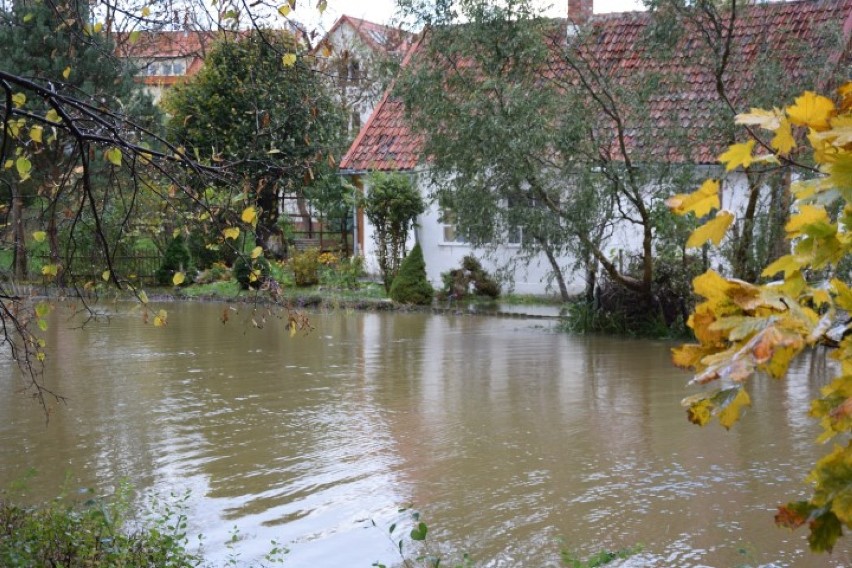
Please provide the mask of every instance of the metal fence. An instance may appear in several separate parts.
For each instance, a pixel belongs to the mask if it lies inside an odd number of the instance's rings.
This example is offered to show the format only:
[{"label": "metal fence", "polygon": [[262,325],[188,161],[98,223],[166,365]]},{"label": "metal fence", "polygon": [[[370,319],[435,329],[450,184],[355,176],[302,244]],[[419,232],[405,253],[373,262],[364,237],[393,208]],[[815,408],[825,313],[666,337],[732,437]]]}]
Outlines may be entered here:
[{"label": "metal fence", "polygon": [[[162,262],[162,257],[157,254],[135,254],[114,257],[112,264],[114,271],[123,278],[146,283],[155,281],[155,275]],[[100,279],[107,268],[107,263],[104,258],[76,257],[70,263],[70,271],[66,270],[66,279],[72,277],[78,281],[86,281]],[[53,264],[48,254],[30,256],[29,269],[31,276],[35,277],[40,274],[43,266]],[[69,265],[61,259],[59,264],[67,269]]]}]

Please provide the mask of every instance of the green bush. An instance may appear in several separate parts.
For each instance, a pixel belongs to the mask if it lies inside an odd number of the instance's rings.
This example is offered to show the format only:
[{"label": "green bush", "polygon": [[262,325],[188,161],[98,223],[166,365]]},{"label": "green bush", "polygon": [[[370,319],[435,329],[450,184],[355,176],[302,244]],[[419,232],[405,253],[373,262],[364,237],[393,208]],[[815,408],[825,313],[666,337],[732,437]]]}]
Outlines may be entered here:
[{"label": "green bush", "polygon": [[405,258],[400,266],[399,271],[391,286],[389,295],[394,301],[406,304],[427,305],[432,302],[434,291],[426,276],[425,263],[420,245],[414,247],[409,255]]},{"label": "green bush", "polygon": [[233,267],[233,274],[243,290],[260,288],[264,280],[270,276],[271,272],[270,264],[267,259],[261,256],[255,259],[248,258],[244,255],[240,255],[236,260]]},{"label": "green bush", "polygon": [[163,286],[167,286],[172,285],[172,279],[176,272],[183,272],[186,276],[183,284],[187,285],[192,282],[194,274],[190,254],[183,236],[178,234],[169,244],[166,250],[159,268],[155,274],[156,279],[159,284]]},{"label": "green bush", "polygon": [[105,566],[181,568],[199,566],[202,559],[186,551],[186,516],[171,509],[161,518],[152,522],[151,526],[131,531],[125,529],[126,498],[118,497],[116,501],[108,502],[98,499],[91,499],[82,504],[67,504],[58,499],[38,508],[23,508],[0,500],[0,565],[11,568],[23,568],[47,566]]},{"label": "green bush", "polygon": [[320,284],[333,288],[354,290],[358,288],[359,284],[359,280],[364,274],[364,269],[363,256],[355,257],[345,258],[330,266],[327,266],[320,270]]},{"label": "green bush", "polygon": [[311,248],[299,253],[295,253],[292,257],[291,262],[296,286],[303,287],[312,286],[319,283],[320,251],[315,248]]}]

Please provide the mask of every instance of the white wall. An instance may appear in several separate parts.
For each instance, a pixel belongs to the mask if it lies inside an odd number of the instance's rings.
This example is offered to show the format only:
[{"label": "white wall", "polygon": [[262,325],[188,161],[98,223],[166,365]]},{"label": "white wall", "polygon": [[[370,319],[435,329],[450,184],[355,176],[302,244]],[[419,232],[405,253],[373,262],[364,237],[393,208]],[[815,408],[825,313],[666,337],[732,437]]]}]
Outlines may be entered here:
[{"label": "white wall", "polygon": [[[521,294],[546,295],[558,293],[558,288],[551,278],[550,262],[541,254],[527,262],[518,260],[519,247],[510,245],[499,246],[492,250],[478,249],[467,244],[443,242],[443,225],[440,220],[440,212],[436,204],[431,203],[425,213],[418,218],[417,238],[423,251],[428,278],[436,288],[442,287],[441,274],[459,267],[464,256],[472,254],[481,261],[485,269],[494,274],[514,265],[510,281],[503,283],[503,291]],[[625,264],[629,261],[631,254],[637,254],[642,244],[641,234],[635,225],[623,224],[615,229],[603,250],[613,258],[617,258],[620,249]],[[722,198],[722,207],[739,214],[744,210],[747,199],[747,180],[742,173],[735,172],[728,175],[723,185]],[[579,271],[571,272],[569,268],[574,262],[568,257],[560,257],[560,261],[570,293],[581,293],[585,287],[584,275]],[[368,273],[378,275],[372,226],[365,220],[364,226],[365,264]],[[714,255],[712,262],[714,268],[720,267],[724,261],[720,256]],[[407,250],[411,249],[416,242],[413,230],[408,240]],[[428,189],[421,181],[420,186],[422,195],[428,195]],[[369,191],[369,178],[365,177],[365,191]],[[422,174],[419,179],[429,178]],[[701,184],[697,182],[695,189]]]}]

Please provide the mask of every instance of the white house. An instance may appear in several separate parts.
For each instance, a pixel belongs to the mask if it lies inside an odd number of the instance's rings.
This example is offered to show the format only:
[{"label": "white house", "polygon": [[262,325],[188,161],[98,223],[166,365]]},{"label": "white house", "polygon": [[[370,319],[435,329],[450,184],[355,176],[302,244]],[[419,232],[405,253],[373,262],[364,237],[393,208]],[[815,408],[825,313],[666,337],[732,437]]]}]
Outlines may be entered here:
[{"label": "white house", "polygon": [[[573,37],[583,38],[577,47],[614,78],[653,71],[663,64],[682,79],[682,84],[670,87],[667,96],[652,100],[648,109],[649,116],[659,117],[659,136],[665,136],[666,126],[672,121],[690,123],[699,129],[708,119],[708,113],[718,113],[719,100],[711,65],[700,68],[686,57],[696,39],[695,34],[685,33],[670,59],[663,61],[644,52],[640,42],[653,20],[649,13],[631,13],[592,15],[592,0],[568,0],[568,19],[559,22],[566,31],[563,41],[571,42]],[[724,76],[738,112],[747,111],[749,101],[736,99],[745,90],[760,62],[760,55],[770,49],[781,53],[779,61],[792,81],[801,76],[809,52],[826,48],[826,29],[842,30],[843,40],[838,52],[826,58],[833,65],[849,70],[849,40],[852,35],[852,0],[812,0],[741,5],[730,43],[738,59]],[[400,172],[413,176],[424,195],[429,195],[429,159],[422,153],[423,139],[407,123],[404,105],[390,87],[343,159],[340,168],[364,191],[369,192],[369,173],[374,172]],[[418,240],[422,247],[428,276],[434,285],[440,285],[442,273],[458,267],[464,255],[473,254],[491,271],[505,270],[508,287],[518,293],[541,294],[552,292],[550,262],[542,255],[521,263],[517,262],[519,248],[508,236],[503,244],[487,249],[473,247],[458,237],[459,233],[434,202],[419,219],[416,235],[412,234],[410,241]],[[690,155],[665,155],[659,159],[710,167],[731,140],[719,140],[717,145],[706,143],[696,146]],[[637,250],[641,240],[629,227],[616,227],[605,247],[613,260]],[[747,184],[741,171],[727,175],[723,197],[723,207],[737,208],[743,201]],[[371,228],[359,214],[356,230],[356,242],[369,270],[376,271]],[[408,65],[423,47],[422,36],[407,53],[403,65]],[[584,286],[583,274],[573,274],[570,283],[571,290],[578,293]],[[571,258],[560,258],[560,265],[571,265]],[[590,33],[576,34],[577,26]]]}]

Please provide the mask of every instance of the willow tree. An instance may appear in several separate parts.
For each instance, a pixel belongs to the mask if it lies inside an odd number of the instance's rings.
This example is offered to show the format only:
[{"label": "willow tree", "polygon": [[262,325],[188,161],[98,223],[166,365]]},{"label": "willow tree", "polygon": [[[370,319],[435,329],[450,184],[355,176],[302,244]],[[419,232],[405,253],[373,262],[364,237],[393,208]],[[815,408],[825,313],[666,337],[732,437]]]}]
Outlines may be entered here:
[{"label": "willow tree", "polygon": [[[828,5],[802,35],[796,24],[769,17],[779,7],[728,2],[665,0],[650,1],[652,12],[629,17],[601,18],[579,25],[541,18],[528,0],[511,0],[499,3],[471,0],[452,5],[410,0],[402,4],[430,26],[398,83],[397,94],[404,100],[411,125],[424,140],[422,155],[434,177],[438,201],[452,212],[462,232],[476,245],[505,244],[512,238],[527,256],[544,255],[558,283],[572,267],[558,264],[563,253],[571,253],[591,286],[600,271],[646,315],[662,313],[669,324],[682,310],[665,302],[679,292],[682,305],[690,300],[685,276],[706,260],[682,247],[694,217],[672,222],[663,204],[668,194],[690,187],[734,135],[729,124],[734,114],[776,96],[813,85],[824,74],[843,73],[832,59],[837,36],[831,24],[844,14],[841,3]],[[757,165],[748,171],[747,210],[728,249],[731,267],[740,277],[755,277],[753,267],[779,250],[760,240],[760,222],[769,234],[790,205],[776,180],[790,179],[778,168]],[[628,259],[612,252],[622,248]]]}]

